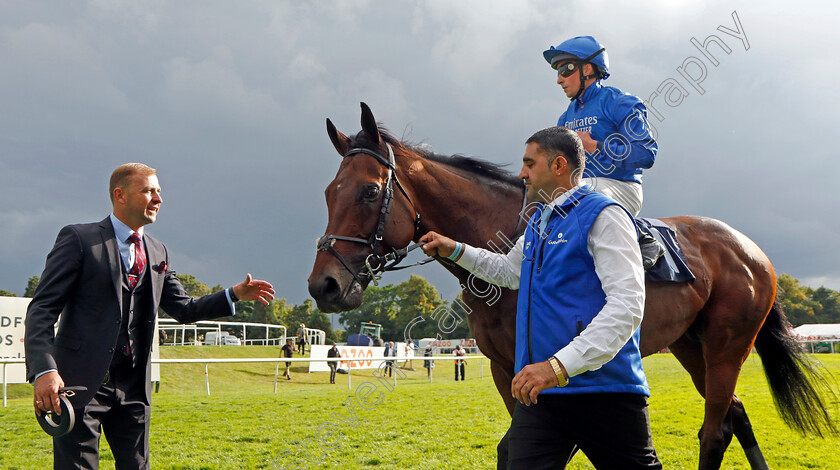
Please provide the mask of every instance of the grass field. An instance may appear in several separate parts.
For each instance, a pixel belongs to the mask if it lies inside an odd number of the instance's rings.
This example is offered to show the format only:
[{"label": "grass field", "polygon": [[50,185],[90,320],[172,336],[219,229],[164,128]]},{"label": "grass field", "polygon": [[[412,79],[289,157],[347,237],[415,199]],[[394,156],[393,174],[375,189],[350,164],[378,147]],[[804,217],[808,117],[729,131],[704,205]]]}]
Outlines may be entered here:
[{"label": "grass field", "polygon": [[[437,362],[434,384],[429,384],[421,360],[414,360],[415,372],[408,371],[392,391],[369,373],[353,372],[351,391],[347,389],[347,375],[338,375],[338,385],[329,385],[327,373],[308,374],[303,363],[292,369],[293,381],[280,381],[276,395],[273,391],[274,365],[265,364],[219,364],[210,366],[211,396],[205,394],[203,365],[163,364],[161,391],[154,395],[151,428],[152,468],[181,469],[319,468],[364,469],[440,468],[481,469],[495,468],[495,446],[510,422],[484,362],[482,379],[479,360],[468,361],[467,382],[455,382],[451,363]],[[646,358],[644,363],[653,394],[650,400],[651,422],[655,445],[665,468],[686,469],[697,468],[697,431],[702,423],[703,403],[674,357],[666,354]],[[753,355],[746,363],[736,391],[744,401],[763,451],[773,469],[840,469],[839,439],[804,438],[785,427],[775,411],[758,357]],[[42,469],[51,467],[51,443],[31,415],[31,386],[11,385],[9,407],[0,409],[0,469]],[[276,357],[277,348],[249,347],[169,347],[162,350],[162,357]],[[726,469],[749,469],[736,440],[732,442],[722,467]],[[840,377],[840,355],[815,355],[836,377]],[[102,439],[102,468],[113,468],[113,459]],[[580,452],[569,469],[593,468]],[[838,416],[838,402],[832,402],[832,412]]]}]

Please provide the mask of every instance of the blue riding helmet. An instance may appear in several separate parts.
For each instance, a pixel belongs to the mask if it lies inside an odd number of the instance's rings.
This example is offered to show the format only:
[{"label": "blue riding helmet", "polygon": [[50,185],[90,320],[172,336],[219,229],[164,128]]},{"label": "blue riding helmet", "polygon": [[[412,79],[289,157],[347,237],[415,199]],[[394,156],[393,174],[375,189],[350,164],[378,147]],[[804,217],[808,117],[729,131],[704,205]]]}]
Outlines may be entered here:
[{"label": "blue riding helmet", "polygon": [[609,61],[607,53],[604,46],[591,36],[579,36],[567,40],[556,46],[552,46],[543,52],[544,59],[553,67],[559,62],[563,60],[578,60],[585,63],[590,63],[594,65],[597,70],[600,79],[607,79],[609,76]]}]

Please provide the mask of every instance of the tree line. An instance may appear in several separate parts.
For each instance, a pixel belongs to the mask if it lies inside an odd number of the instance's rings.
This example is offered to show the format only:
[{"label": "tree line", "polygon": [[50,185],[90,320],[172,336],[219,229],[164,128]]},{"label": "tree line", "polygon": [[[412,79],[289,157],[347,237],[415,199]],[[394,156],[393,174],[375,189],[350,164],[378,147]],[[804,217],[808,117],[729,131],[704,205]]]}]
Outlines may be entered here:
[{"label": "tree line", "polygon": [[[360,322],[374,322],[382,325],[382,340],[402,341],[410,324],[410,336],[414,339],[426,337],[461,338],[471,337],[467,324],[467,314],[461,306],[460,297],[450,301],[443,300],[435,287],[421,276],[412,275],[409,279],[396,285],[390,284],[380,287],[371,285],[365,290],[362,305],[357,309],[340,314],[340,319],[347,329],[333,331],[329,316],[318,310],[310,298],[299,304],[292,304],[284,298],[274,299],[267,307],[259,302],[247,301],[237,302],[236,316],[224,317],[219,321],[248,322],[283,325],[288,328],[287,334],[294,335],[299,324],[325,331],[328,341],[344,342],[348,333],[358,332]],[[813,288],[801,285],[800,281],[785,273],[778,276],[778,298],[789,320],[794,327],[804,324],[825,323],[840,323],[840,292],[825,287]],[[198,297],[222,290],[222,285],[210,287],[188,274],[177,274],[189,296]],[[438,318],[446,310],[452,313],[450,318],[460,319],[454,327],[441,330]],[[28,281],[23,297],[32,297],[40,280],[40,276],[32,276]],[[0,288],[0,296],[17,297],[15,293]],[[161,311],[161,316],[166,317],[165,313]]]},{"label": "tree line", "polygon": [[800,285],[800,281],[785,273],[778,276],[777,291],[777,299],[781,301],[783,309],[792,325],[796,327],[804,324],[825,324],[840,323],[840,292],[823,287],[815,288]]}]

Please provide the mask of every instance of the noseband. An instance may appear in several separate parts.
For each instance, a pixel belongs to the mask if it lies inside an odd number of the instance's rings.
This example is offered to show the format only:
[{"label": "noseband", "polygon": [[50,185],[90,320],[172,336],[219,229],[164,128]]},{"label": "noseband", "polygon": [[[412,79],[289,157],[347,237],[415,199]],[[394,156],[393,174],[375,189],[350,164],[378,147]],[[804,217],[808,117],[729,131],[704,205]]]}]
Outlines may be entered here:
[{"label": "noseband", "polygon": [[[384,272],[401,269],[405,267],[396,267],[410,252],[423,244],[415,243],[400,249],[393,248],[382,256],[376,254],[382,244],[386,220],[392,206],[394,195],[393,187],[395,182],[400,191],[404,194],[415,213],[414,230],[416,234],[420,227],[420,217],[410,197],[397,178],[394,154],[390,145],[385,142],[388,152],[388,158],[373,150],[362,148],[352,148],[342,158],[346,158],[358,154],[365,154],[371,156],[387,167],[388,171],[378,223],[373,234],[368,239],[336,235],[326,234],[317,241],[317,251],[327,251],[333,254],[353,276],[361,286],[363,280],[369,278],[376,285]],[[333,246],[338,240],[363,244],[373,252],[367,256],[364,267],[357,272],[350,265],[347,261]]]}]

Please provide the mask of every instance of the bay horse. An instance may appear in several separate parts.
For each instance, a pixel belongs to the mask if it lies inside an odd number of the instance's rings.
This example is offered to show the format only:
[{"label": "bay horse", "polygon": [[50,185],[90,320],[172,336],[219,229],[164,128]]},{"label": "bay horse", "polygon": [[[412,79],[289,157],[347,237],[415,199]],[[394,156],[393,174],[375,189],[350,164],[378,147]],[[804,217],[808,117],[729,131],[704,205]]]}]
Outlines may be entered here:
[{"label": "bay horse", "polygon": [[[752,468],[767,468],[742,403],[734,393],[741,367],[754,345],[761,358],[777,409],[787,425],[803,434],[821,435],[838,432],[816,386],[818,375],[793,338],[789,324],[776,298],[776,276],[768,257],[749,238],[720,221],[704,217],[684,216],[660,219],[674,230],[696,280],[690,283],[646,282],[647,292],[640,346],[643,357],[668,348],[687,371],[705,403],[704,421],[698,435],[700,442],[699,469],[718,469],[733,435],[737,436]],[[361,131],[351,138],[339,132],[328,118],[326,131],[338,154],[344,157],[334,179],[324,191],[330,217],[308,281],[309,291],[322,312],[348,311],[360,306],[366,285],[384,270],[385,264],[398,262],[405,254],[405,247],[431,230],[471,245],[499,250],[517,240],[531,211],[523,207],[524,189],[521,181],[495,164],[462,156],[442,156],[400,141],[378,125],[369,107],[362,102]],[[468,324],[481,351],[490,359],[495,384],[510,414],[515,404],[510,389],[514,367],[516,292],[482,282],[448,260],[436,259],[461,282],[463,301],[469,309]]]}]

